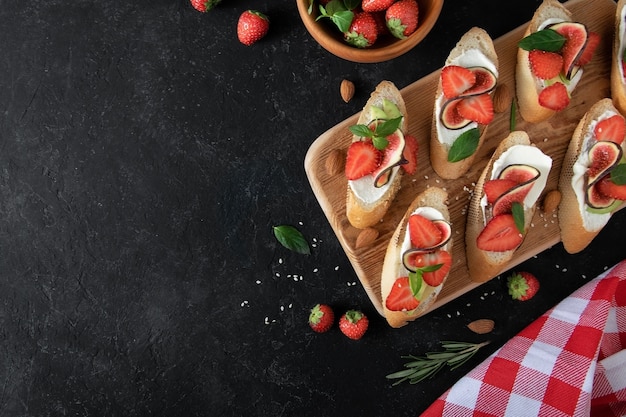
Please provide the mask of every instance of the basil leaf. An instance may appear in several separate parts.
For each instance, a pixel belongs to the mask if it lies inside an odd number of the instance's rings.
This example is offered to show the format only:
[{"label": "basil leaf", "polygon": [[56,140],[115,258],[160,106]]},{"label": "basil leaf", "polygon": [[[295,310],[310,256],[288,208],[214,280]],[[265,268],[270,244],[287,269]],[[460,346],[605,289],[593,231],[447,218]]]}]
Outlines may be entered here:
[{"label": "basil leaf", "polygon": [[417,297],[421,289],[423,280],[422,279],[422,274],[419,269],[417,272],[409,272],[409,286],[413,295]]},{"label": "basil leaf", "polygon": [[525,234],[525,227],[524,210],[522,204],[518,202],[514,202],[512,205],[512,213],[516,227],[521,234]]},{"label": "basil leaf", "polygon": [[531,34],[519,41],[518,46],[523,49],[528,51],[535,50],[535,49],[550,52],[555,52],[560,50],[564,45],[566,38],[552,29],[544,29],[539,31],[538,31]]},{"label": "basil leaf", "polygon": [[458,162],[472,155],[478,147],[480,136],[478,128],[473,128],[461,134],[453,143],[448,154],[448,162]]},{"label": "basil leaf", "polygon": [[274,226],[273,231],[276,238],[285,248],[301,254],[310,255],[310,248],[307,241],[299,230],[292,226],[288,225],[281,225],[279,226]]},{"label": "basil leaf", "polygon": [[611,171],[610,175],[610,179],[614,184],[619,185],[626,185],[626,163],[623,163],[618,165]]}]

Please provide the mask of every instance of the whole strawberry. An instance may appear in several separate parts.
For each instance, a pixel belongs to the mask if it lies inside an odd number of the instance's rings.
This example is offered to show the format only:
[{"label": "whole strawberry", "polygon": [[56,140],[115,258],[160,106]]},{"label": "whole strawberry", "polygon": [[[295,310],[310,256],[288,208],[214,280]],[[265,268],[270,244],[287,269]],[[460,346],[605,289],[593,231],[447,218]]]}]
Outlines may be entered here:
[{"label": "whole strawberry", "polygon": [[417,29],[419,10],[416,0],[399,0],[391,5],[386,11],[386,15],[387,27],[392,35],[398,38],[403,39],[412,34]]},{"label": "whole strawberry", "polygon": [[249,46],[255,43],[265,36],[269,30],[270,21],[268,17],[259,11],[253,10],[246,10],[239,17],[237,28],[237,33],[239,41],[244,45]]},{"label": "whole strawberry", "polygon": [[364,12],[355,12],[353,19],[347,32],[344,33],[344,38],[347,43],[358,48],[365,48],[369,47],[375,43],[378,37],[378,27],[375,19],[372,13]]},{"label": "whole strawberry", "polygon": [[540,287],[540,284],[537,278],[532,274],[528,272],[518,272],[512,274],[507,280],[508,293],[512,296],[513,299],[524,301],[531,299],[538,291]]},{"label": "whole strawberry", "polygon": [[361,3],[361,7],[363,11],[370,12],[377,12],[385,10],[392,5],[395,0],[363,0]]},{"label": "whole strawberry", "polygon": [[319,333],[323,333],[327,331],[332,327],[334,320],[334,313],[331,307],[325,304],[316,304],[310,311],[309,320],[309,324],[312,330]]},{"label": "whole strawberry", "polygon": [[365,333],[368,327],[369,323],[368,319],[365,314],[358,310],[349,310],[342,315],[339,321],[339,327],[342,333],[351,339],[356,340],[360,339]]},{"label": "whole strawberry", "polygon": [[215,7],[215,6],[221,2],[221,0],[190,0],[191,5],[198,11],[203,13],[208,11]]}]

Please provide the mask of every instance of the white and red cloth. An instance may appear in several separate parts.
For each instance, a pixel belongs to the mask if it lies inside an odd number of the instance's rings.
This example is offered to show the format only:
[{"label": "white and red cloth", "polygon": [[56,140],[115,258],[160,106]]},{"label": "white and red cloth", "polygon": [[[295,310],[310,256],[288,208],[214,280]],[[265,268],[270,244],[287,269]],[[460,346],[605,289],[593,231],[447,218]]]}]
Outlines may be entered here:
[{"label": "white and red cloth", "polygon": [[421,417],[446,416],[516,417],[525,416],[600,416],[605,417],[626,416],[626,259],[582,287],[532,323],[455,384],[439,398],[423,413]]}]

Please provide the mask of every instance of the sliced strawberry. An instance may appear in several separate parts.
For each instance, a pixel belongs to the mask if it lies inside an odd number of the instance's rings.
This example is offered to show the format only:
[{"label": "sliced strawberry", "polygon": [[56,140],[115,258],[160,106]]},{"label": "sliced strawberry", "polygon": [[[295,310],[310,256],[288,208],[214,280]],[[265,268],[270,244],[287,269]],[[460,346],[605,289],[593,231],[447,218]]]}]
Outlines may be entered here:
[{"label": "sliced strawberry", "polygon": [[605,196],[624,201],[626,201],[626,185],[618,185],[614,183],[611,179],[610,174],[605,176],[598,182],[596,186],[598,191]]},{"label": "sliced strawberry", "polygon": [[458,113],[465,118],[484,125],[490,124],[494,117],[493,103],[490,95],[486,94],[479,95],[465,98],[458,104]]},{"label": "sliced strawberry", "polygon": [[563,67],[563,59],[561,55],[555,52],[548,52],[536,49],[529,52],[528,58],[531,66],[532,73],[537,77],[541,79],[551,79],[559,75]]},{"label": "sliced strawberry", "polygon": [[594,133],[598,141],[603,141],[605,140],[612,141],[618,144],[622,143],[626,134],[626,122],[623,116],[618,114],[602,120],[597,123],[594,130]]},{"label": "sliced strawberry", "polygon": [[443,68],[441,72],[442,91],[446,98],[452,98],[457,97],[470,88],[476,83],[476,77],[473,71],[463,67],[454,65],[450,65]]},{"label": "sliced strawberry", "polygon": [[569,105],[570,99],[569,94],[564,84],[560,82],[557,82],[543,89],[540,93],[538,99],[540,105],[551,110],[556,111],[560,111],[564,109]]},{"label": "sliced strawberry", "polygon": [[484,191],[487,197],[487,202],[492,205],[499,197],[508,191],[512,188],[517,185],[516,181],[509,179],[494,179],[485,182],[483,188]]},{"label": "sliced strawberry", "polygon": [[442,249],[440,249],[434,252],[428,252],[416,253],[412,258],[412,264],[419,269],[440,265],[440,267],[434,271],[428,272],[423,272],[422,277],[425,283],[432,287],[436,287],[441,285],[451,268],[452,260],[450,253]]},{"label": "sliced strawberry", "polygon": [[414,136],[410,135],[404,135],[405,142],[405,146],[403,152],[403,158],[408,162],[402,165],[403,170],[408,174],[411,175],[415,173],[417,169],[418,149],[418,144],[417,140]]},{"label": "sliced strawberry", "polygon": [[413,248],[430,248],[438,244],[442,239],[442,234],[441,229],[430,220],[425,217],[418,214],[414,214],[409,217],[408,223],[410,240]]},{"label": "sliced strawberry", "polygon": [[502,214],[492,218],[481,232],[477,239],[477,247],[482,250],[497,252],[503,252],[516,249],[523,242],[523,236],[517,228],[512,214]]},{"label": "sliced strawberry", "polygon": [[382,158],[382,152],[375,148],[371,141],[357,141],[352,143],[348,149],[347,154],[345,168],[345,173],[348,180],[355,180],[363,177],[375,171],[379,165]]},{"label": "sliced strawberry", "polygon": [[418,307],[420,301],[414,296],[410,287],[408,275],[396,279],[389,294],[386,299],[386,306],[388,310],[395,311],[411,311]]},{"label": "sliced strawberry", "polygon": [[596,49],[599,44],[601,39],[599,34],[595,32],[588,32],[587,44],[581,54],[576,63],[579,66],[583,66],[589,63],[593,57]]}]

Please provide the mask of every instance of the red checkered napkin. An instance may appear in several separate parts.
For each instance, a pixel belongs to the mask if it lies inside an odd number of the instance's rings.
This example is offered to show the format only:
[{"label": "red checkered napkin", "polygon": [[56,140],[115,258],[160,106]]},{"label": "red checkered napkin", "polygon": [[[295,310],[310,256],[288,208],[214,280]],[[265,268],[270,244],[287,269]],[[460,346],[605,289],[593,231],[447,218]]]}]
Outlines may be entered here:
[{"label": "red checkered napkin", "polygon": [[513,416],[626,416],[626,259],[582,287],[532,323],[454,385],[430,406],[421,416]]}]

